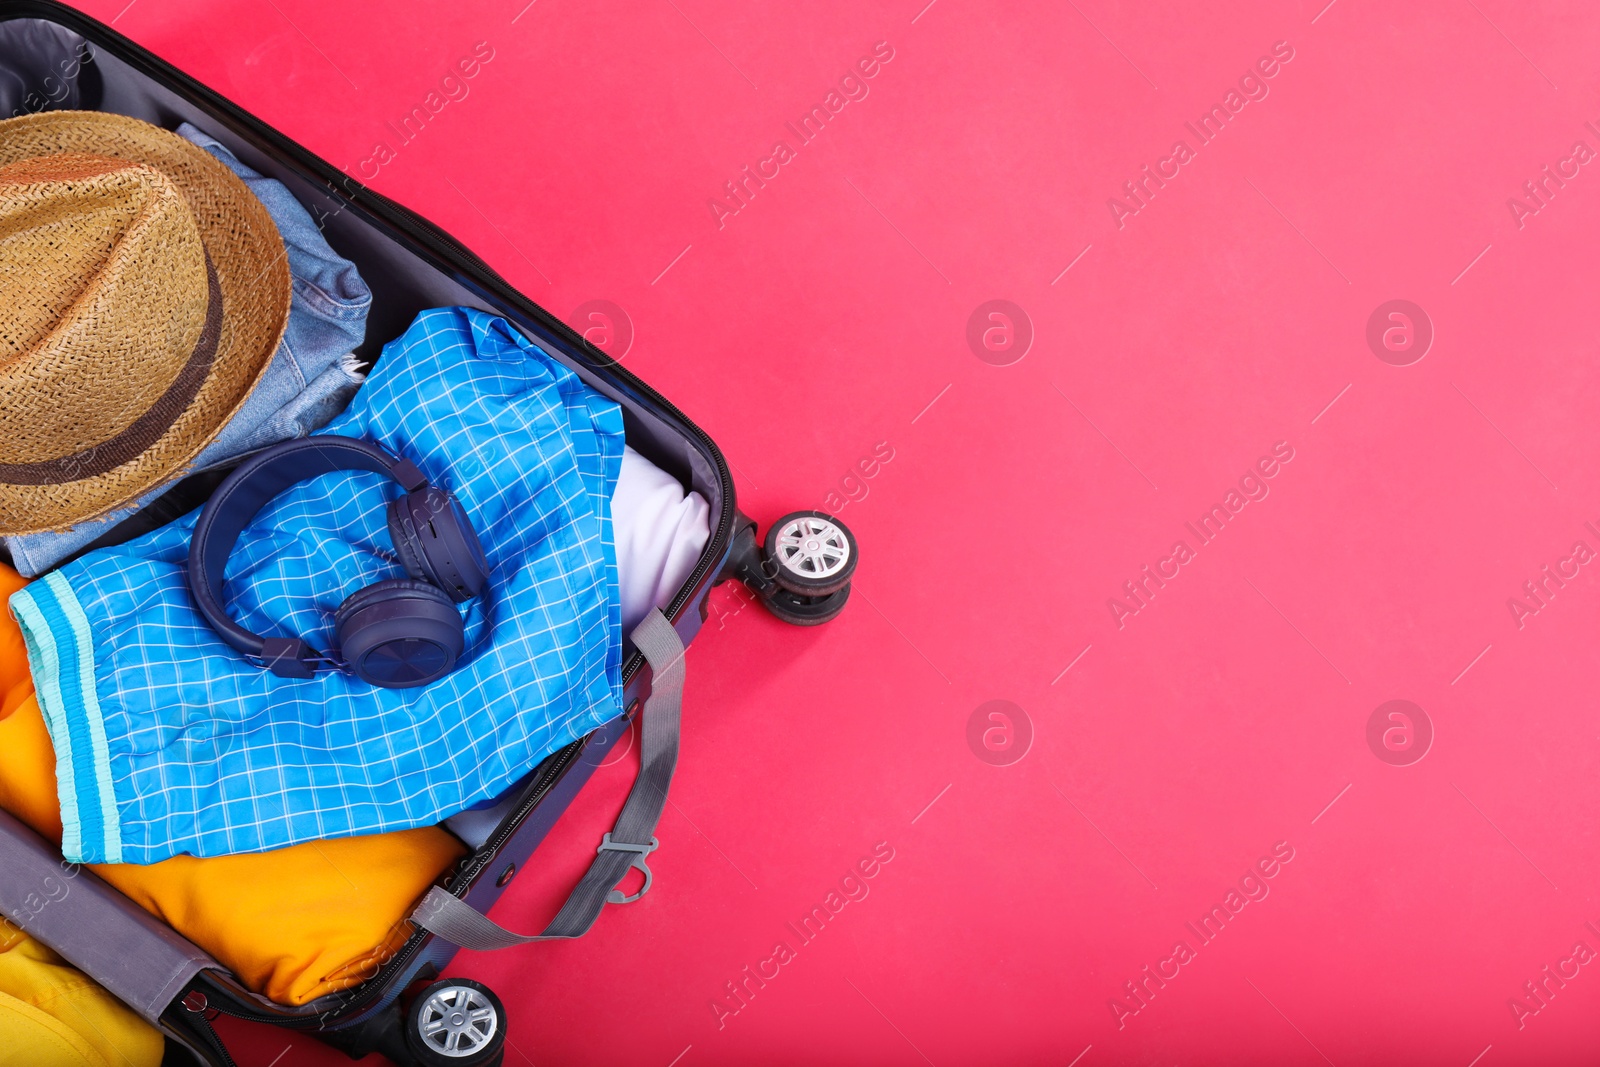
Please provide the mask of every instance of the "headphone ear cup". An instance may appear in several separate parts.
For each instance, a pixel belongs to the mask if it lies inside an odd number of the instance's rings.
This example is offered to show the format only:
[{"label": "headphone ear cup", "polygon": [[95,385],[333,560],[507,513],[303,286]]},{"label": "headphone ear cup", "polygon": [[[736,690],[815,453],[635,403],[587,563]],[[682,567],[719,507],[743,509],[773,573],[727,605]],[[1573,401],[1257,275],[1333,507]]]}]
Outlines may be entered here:
[{"label": "headphone ear cup", "polygon": [[434,576],[428,571],[425,557],[419,542],[417,524],[410,514],[409,495],[389,502],[386,512],[386,517],[389,534],[402,566],[412,578],[421,581],[432,581]]},{"label": "headphone ear cup", "polygon": [[408,493],[390,504],[388,519],[391,537],[407,570],[415,577],[430,581],[460,603],[478,595],[487,583],[489,570],[481,542],[460,504],[447,491],[431,486]]},{"label": "headphone ear cup", "polygon": [[366,682],[383,688],[402,689],[426,685],[450,673],[465,648],[464,628],[456,603],[442,590],[426,582],[409,579],[386,579],[355,592],[342,603],[335,616],[340,653],[351,672]]}]

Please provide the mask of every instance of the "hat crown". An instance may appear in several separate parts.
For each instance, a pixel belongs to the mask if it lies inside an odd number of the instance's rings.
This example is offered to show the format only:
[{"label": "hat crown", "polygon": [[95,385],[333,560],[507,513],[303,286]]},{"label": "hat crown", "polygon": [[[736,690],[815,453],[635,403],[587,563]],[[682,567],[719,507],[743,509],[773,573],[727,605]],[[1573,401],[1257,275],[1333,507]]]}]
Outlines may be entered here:
[{"label": "hat crown", "polygon": [[0,120],[0,535],[60,530],[124,506],[178,477],[242,408],[272,360],[289,317],[291,281],[286,249],[270,212],[225,161],[182,135],[131,117],[103,112],[50,111]]},{"label": "hat crown", "polygon": [[205,252],[195,219],[180,189],[156,168],[106,156],[71,152],[22,160],[0,168],[0,408],[4,413],[5,433],[0,435],[0,464],[34,464],[73,459],[118,436],[156,404],[187,364],[205,327],[208,298]]},{"label": "hat crown", "polygon": [[123,236],[136,226],[151,228],[194,228],[180,193],[158,170],[125,161],[83,152],[23,160],[0,169],[0,278],[5,279],[7,295],[18,297],[0,312],[0,364],[37,345],[69,307],[89,289]]}]

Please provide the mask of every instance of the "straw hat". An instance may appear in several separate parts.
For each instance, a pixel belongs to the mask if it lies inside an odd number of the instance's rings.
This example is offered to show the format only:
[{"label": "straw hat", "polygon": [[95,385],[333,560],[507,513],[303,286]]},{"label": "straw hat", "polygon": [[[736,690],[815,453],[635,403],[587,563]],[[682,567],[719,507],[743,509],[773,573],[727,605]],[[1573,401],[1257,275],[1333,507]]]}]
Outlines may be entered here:
[{"label": "straw hat", "polygon": [[0,121],[0,534],[60,529],[108,512],[175,478],[237,412],[268,365],[279,343],[290,311],[290,276],[283,241],[264,206],[225,164],[176,134],[132,118],[97,112],[49,112]]}]

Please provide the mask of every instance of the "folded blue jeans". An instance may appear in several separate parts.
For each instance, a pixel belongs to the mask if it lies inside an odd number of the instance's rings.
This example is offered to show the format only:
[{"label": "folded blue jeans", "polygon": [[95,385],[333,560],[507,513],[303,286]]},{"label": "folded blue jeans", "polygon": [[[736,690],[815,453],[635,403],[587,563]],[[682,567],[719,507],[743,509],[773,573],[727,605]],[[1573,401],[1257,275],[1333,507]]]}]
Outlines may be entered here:
[{"label": "folded blue jeans", "polygon": [[186,122],[176,132],[209,151],[238,175],[268,210],[285,243],[292,282],[291,311],[281,344],[241,410],[183,472],[133,505],[65,530],[9,536],[2,539],[19,574],[33,578],[87,545],[164,493],[180,477],[216,466],[263,446],[313,433],[341,411],[364,379],[360,364],[351,352],[363,342],[372,295],[353,264],[333,251],[308,212],[281,182],[262,176],[237,159],[223,144]]}]

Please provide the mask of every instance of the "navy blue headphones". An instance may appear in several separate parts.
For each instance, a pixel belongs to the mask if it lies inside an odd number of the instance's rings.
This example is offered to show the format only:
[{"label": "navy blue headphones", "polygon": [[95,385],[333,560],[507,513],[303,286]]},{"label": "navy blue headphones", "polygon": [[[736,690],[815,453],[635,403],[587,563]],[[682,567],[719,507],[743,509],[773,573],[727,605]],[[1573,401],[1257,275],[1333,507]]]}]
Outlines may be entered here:
[{"label": "navy blue headphones", "polygon": [[[425,685],[449,673],[464,649],[464,629],[457,604],[479,594],[490,573],[480,541],[460,505],[449,492],[433,486],[415,465],[364,441],[336,436],[313,436],[270,447],[237,467],[208,500],[194,530],[187,565],[188,585],[198,610],[227,643],[279,677],[306,679],[319,667],[346,671],[374,685],[395,690]],[[263,637],[244,629],[223,608],[224,573],[228,557],[243,529],[273,497],[300,482],[343,469],[386,474],[406,492],[388,505],[387,524],[392,542],[410,579],[384,579],[345,598],[334,617],[339,648],[324,654],[312,649],[302,637]]]}]

